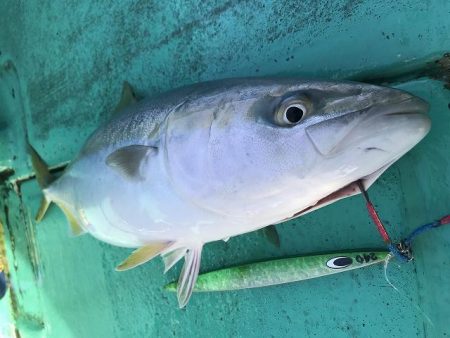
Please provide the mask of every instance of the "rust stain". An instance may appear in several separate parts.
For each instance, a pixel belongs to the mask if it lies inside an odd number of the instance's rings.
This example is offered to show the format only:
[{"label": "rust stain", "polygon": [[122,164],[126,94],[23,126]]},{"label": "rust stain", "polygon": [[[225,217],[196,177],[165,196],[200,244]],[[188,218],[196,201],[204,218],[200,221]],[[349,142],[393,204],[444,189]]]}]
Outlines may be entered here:
[{"label": "rust stain", "polygon": [[8,263],[6,257],[6,252],[5,235],[3,225],[1,221],[0,222],[0,270],[4,271],[8,278],[9,280],[9,268]]}]

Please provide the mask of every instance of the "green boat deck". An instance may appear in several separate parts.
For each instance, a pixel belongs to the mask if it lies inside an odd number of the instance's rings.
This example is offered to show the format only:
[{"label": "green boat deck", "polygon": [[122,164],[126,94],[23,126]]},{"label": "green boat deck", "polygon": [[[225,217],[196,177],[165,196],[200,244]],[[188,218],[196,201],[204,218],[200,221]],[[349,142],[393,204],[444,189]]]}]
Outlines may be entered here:
[{"label": "green boat deck", "polygon": [[[119,273],[113,270],[131,251],[102,243],[89,236],[71,237],[63,213],[53,206],[44,221],[38,224],[33,221],[41,196],[25,151],[25,141],[27,137],[49,164],[59,167],[74,158],[89,134],[107,118],[119,98],[123,80],[127,80],[135,86],[140,94],[153,93],[199,81],[240,76],[295,76],[340,79],[375,77],[402,69],[418,67],[450,51],[450,2],[442,0],[371,1],[367,0],[297,1],[122,1],[118,2],[7,0],[0,3],[0,181],[1,260],[8,272],[11,286],[5,298],[0,301],[0,336],[34,337],[283,337],[442,337],[450,335],[449,317],[450,291],[450,227],[442,227],[419,238],[414,246],[416,261],[406,265],[389,264],[388,274],[399,293],[386,282],[381,265],[302,282],[264,288],[220,293],[195,293],[186,309],[179,311],[175,294],[163,291],[164,285],[178,277],[181,265],[163,276],[163,263],[158,259],[132,270]],[[432,130],[422,142],[387,171],[369,191],[391,235],[399,240],[416,227],[450,213],[450,91],[440,82],[421,77],[392,85],[409,91],[429,101]],[[361,197],[352,197],[278,226],[282,248],[275,247],[257,232],[206,245],[203,251],[201,271],[266,259],[319,252],[366,248],[383,248],[383,243],[368,216]]]}]

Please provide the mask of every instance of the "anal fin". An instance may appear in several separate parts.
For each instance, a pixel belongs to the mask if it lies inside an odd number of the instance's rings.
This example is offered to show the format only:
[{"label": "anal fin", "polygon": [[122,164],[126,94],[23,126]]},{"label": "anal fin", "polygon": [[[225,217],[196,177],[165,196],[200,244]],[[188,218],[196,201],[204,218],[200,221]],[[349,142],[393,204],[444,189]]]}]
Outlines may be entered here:
[{"label": "anal fin", "polygon": [[116,271],[122,271],[126,270],[131,269],[145,263],[158,255],[163,251],[173,244],[172,242],[156,242],[143,246],[134,251],[129,257],[116,267]]},{"label": "anal fin", "polygon": [[180,309],[181,308],[185,307],[189,300],[192,294],[199,272],[201,257],[202,246],[200,246],[189,248],[185,256],[185,262],[180,275],[177,288],[177,296]]},{"label": "anal fin", "polygon": [[186,253],[187,249],[185,248],[178,248],[162,256],[165,268],[164,269],[164,273],[165,273],[171,269],[181,258],[183,258]]},{"label": "anal fin", "polygon": [[77,219],[76,218],[69,209],[63,205],[59,203],[57,203],[58,205],[65,215],[68,221],[72,236],[78,236],[83,234],[86,232],[80,225]]}]

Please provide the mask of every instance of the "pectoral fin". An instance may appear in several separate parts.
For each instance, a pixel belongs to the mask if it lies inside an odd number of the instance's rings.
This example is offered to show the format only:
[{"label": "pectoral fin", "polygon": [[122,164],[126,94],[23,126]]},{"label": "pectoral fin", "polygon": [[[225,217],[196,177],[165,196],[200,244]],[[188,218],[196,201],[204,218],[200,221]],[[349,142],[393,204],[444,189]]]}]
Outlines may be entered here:
[{"label": "pectoral fin", "polygon": [[130,269],[145,263],[160,254],[164,250],[168,248],[168,247],[174,243],[170,242],[156,242],[151,244],[146,245],[136,250],[124,261],[116,267],[116,271],[122,271]]},{"label": "pectoral fin", "polygon": [[143,180],[145,177],[140,173],[141,164],[145,162],[149,156],[157,153],[158,148],[150,146],[142,145],[131,145],[119,149],[111,153],[106,159],[106,164],[115,170],[124,177],[128,179],[135,180]]}]

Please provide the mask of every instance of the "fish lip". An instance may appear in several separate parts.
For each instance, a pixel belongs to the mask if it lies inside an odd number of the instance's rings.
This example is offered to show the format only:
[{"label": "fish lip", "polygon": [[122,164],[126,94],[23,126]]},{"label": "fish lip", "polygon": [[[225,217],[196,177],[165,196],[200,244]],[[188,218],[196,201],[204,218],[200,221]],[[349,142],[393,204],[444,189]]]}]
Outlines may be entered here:
[{"label": "fish lip", "polygon": [[383,104],[374,106],[373,109],[380,110],[381,115],[391,115],[418,114],[427,115],[429,108],[429,104],[424,100],[415,96],[411,96],[398,102],[389,101]]},{"label": "fish lip", "polygon": [[[353,133],[363,126],[367,127],[376,120],[390,118],[394,119],[401,116],[406,117],[417,118],[425,121],[424,125],[427,133],[430,127],[431,122],[427,113],[429,106],[427,102],[417,97],[401,91],[393,97],[387,98],[381,102],[375,103],[368,107],[339,116],[332,117],[323,121],[306,126],[305,131],[308,138],[318,153],[327,157],[332,156],[342,150],[348,140],[352,137]],[[323,136],[327,134],[326,130],[327,126],[334,123],[338,125],[344,123],[349,125],[331,137],[327,138]]]}]

